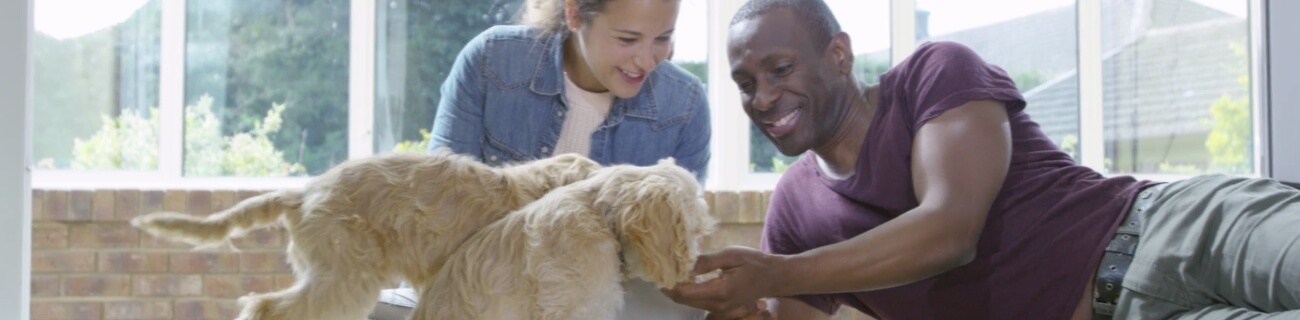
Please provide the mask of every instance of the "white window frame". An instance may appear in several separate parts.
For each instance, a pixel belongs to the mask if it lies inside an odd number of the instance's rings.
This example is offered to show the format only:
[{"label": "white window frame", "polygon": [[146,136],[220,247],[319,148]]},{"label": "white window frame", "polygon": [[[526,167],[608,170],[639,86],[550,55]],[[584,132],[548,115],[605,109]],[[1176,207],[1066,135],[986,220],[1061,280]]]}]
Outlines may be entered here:
[{"label": "white window frame", "polygon": [[[147,172],[44,170],[33,172],[33,186],[39,188],[152,188],[197,189],[278,188],[301,186],[309,178],[192,178],[183,176],[183,112],[186,0],[161,0],[160,122],[159,169]],[[779,173],[749,173],[749,121],[740,106],[738,90],[730,80],[726,54],[726,37],[730,19],[745,0],[708,0],[708,76],[712,80],[707,90],[712,114],[713,133],[708,188],[715,190],[760,190],[773,188],[779,179]],[[1273,29],[1295,24],[1284,19],[1268,19],[1263,8],[1267,0],[1250,0],[1250,49],[1255,53],[1251,60],[1253,109],[1255,129],[1256,175],[1287,175],[1294,181],[1300,180],[1300,147],[1270,143],[1270,137],[1300,136],[1295,126],[1282,126],[1282,119],[1296,119],[1300,109],[1270,110],[1270,101],[1296,101],[1295,92],[1270,91],[1267,84],[1295,82],[1295,73],[1267,72],[1269,50],[1262,47],[1266,34],[1265,21],[1273,21]],[[373,155],[377,14],[374,1],[352,0],[350,18],[348,158],[354,159]],[[1104,171],[1104,154],[1101,61],[1100,2],[1092,0],[1076,1],[1078,15],[1080,132],[1081,164]],[[914,50],[916,0],[888,0],[890,4],[891,54],[895,65]],[[1167,181],[1186,177],[1175,175],[1142,175],[1138,178]],[[1284,49],[1294,55],[1294,43],[1287,43],[1292,47],[1273,45],[1271,54],[1278,57]],[[1270,1],[1271,6],[1295,6],[1285,1]],[[1275,34],[1272,38],[1275,42],[1283,36]]]}]

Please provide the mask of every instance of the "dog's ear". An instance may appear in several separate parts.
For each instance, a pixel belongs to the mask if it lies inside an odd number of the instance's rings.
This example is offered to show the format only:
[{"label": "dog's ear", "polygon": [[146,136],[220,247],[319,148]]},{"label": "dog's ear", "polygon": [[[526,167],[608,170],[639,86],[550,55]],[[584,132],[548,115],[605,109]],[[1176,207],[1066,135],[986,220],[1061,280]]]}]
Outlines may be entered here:
[{"label": "dog's ear", "polygon": [[621,184],[622,196],[615,199],[611,206],[616,212],[615,221],[623,239],[624,251],[631,250],[630,255],[636,257],[628,268],[634,277],[639,277],[654,283],[661,288],[670,288],[689,278],[689,271],[694,261],[691,251],[690,243],[692,236],[687,222],[682,216],[689,210],[695,210],[687,207],[691,203],[682,203],[687,199],[695,198],[681,196],[682,188],[671,180],[662,176],[650,175],[639,181]]}]

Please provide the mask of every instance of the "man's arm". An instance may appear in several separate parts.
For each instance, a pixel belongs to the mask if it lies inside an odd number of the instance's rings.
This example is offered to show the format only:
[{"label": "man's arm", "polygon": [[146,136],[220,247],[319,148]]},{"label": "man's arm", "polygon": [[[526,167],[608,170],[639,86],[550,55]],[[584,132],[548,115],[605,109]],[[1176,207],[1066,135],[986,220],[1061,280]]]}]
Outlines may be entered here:
[{"label": "man's arm", "polygon": [[868,291],[900,286],[937,275],[968,263],[976,257],[975,250],[989,210],[1000,189],[1007,173],[1011,154],[1011,136],[1006,108],[1003,103],[989,100],[968,102],[933,119],[920,128],[913,142],[912,163],[914,190],[920,206],[882,225],[846,241],[791,256],[776,265],[798,278],[776,283],[772,296]]},{"label": "man's arm", "polygon": [[798,320],[802,319],[813,320],[829,320],[831,316],[807,304],[800,300],[792,298],[770,298],[768,304],[768,309],[774,316],[774,320]]},{"label": "man's arm", "polygon": [[978,241],[991,206],[1001,188],[1010,163],[1011,137],[1007,111],[1003,103],[989,100],[968,102],[931,120],[921,127],[913,141],[912,162],[914,192],[920,203],[918,207],[869,231],[842,242],[807,251],[796,255],[770,255],[750,248],[731,247],[699,257],[692,274],[701,274],[721,269],[717,278],[703,283],[680,284],[668,293],[675,301],[715,312],[726,312],[746,307],[758,298],[868,291],[905,285],[942,273],[966,264],[974,259]]}]

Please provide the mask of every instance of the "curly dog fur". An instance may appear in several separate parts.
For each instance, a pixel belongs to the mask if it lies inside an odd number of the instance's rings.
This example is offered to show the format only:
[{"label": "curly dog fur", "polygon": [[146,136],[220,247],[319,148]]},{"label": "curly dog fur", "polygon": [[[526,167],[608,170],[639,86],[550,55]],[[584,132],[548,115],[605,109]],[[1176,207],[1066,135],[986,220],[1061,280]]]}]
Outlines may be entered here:
[{"label": "curly dog fur", "polygon": [[502,168],[493,168],[443,149],[431,155],[411,154],[391,154],[346,162],[311,180],[303,189],[271,192],[242,201],[231,208],[204,218],[166,211],[133,218],[133,225],[155,236],[202,246],[218,246],[257,227],[279,223],[286,228],[290,240],[286,251],[297,280],[291,287],[278,292],[245,295],[238,300],[244,306],[238,320],[364,319],[377,300],[380,290],[402,277],[413,283],[429,283],[453,252],[476,231],[555,189],[587,178],[600,165],[584,157],[568,154]]},{"label": "curly dog fur", "polygon": [[709,213],[701,189],[692,175],[667,158],[653,167],[611,166],[599,170],[589,179],[556,189],[540,199],[487,226],[472,237],[451,257],[443,270],[426,285],[411,318],[422,320],[445,319],[613,319],[623,304],[622,280],[626,277],[642,278],[664,289],[689,280],[689,272],[699,253],[700,239],[713,232],[716,223]]}]

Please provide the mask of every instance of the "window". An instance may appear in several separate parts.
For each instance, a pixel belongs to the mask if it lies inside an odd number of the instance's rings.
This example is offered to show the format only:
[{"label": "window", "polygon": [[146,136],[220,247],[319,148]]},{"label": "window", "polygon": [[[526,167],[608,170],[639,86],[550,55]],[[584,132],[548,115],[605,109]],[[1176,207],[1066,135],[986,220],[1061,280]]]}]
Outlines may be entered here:
[{"label": "window", "polygon": [[349,0],[270,1],[256,0],[195,0],[186,3],[184,125],[184,176],[234,176],[257,177],[318,174],[347,159]]},{"label": "window", "polygon": [[1076,6],[1073,0],[1058,0],[1027,2],[1010,0],[977,2],[945,0],[917,0],[916,34],[917,44],[929,41],[954,41],[962,43],[976,51],[986,62],[999,66],[1010,75],[1027,102],[1026,112],[1042,127],[1042,131],[1059,146],[1077,159],[1079,108],[1077,67],[1078,63]]},{"label": "window", "polygon": [[[513,23],[524,0],[391,0],[364,3],[345,0],[83,1],[36,0],[34,161],[36,186],[133,183],[147,180],[165,186],[220,180],[227,184],[248,184],[248,178],[315,175],[347,159],[400,150],[423,151],[448,69],[467,40],[494,24]],[[948,0],[825,0],[851,38],[858,78],[869,83],[925,40],[961,41],[1011,74],[1029,103],[1028,112],[1045,133],[1083,164],[1110,174],[1170,174],[1176,177],[1199,173],[1264,174],[1257,121],[1269,122],[1258,100],[1260,22],[1248,12],[1261,0],[1068,0],[979,2]],[[714,118],[710,188],[769,189],[795,157],[782,156],[745,116],[726,64],[710,63],[726,58],[726,33],[731,16],[745,0],[682,0],[671,61],[705,81]],[[302,183],[299,179],[264,179],[278,186]]]},{"label": "window", "polygon": [[149,171],[158,168],[158,119],[156,115],[159,100],[160,0],[102,1],[79,3],[64,1],[38,0],[35,4],[35,33],[32,39],[34,66],[34,98],[33,159],[39,169]]},{"label": "window", "polygon": [[[848,34],[855,57],[854,62],[855,73],[859,80],[872,84],[878,83],[878,76],[890,67],[890,3],[886,1],[836,0],[825,0],[828,6],[836,16],[842,30]],[[799,155],[788,156],[781,154],[760,129],[751,122],[748,126],[750,131],[749,138],[750,149],[749,170],[756,173],[780,173],[797,159]],[[713,108],[734,107],[740,106],[716,106]]]},{"label": "window", "polygon": [[389,0],[376,2],[378,31],[377,29],[374,128],[374,152],[378,154],[396,151],[424,152],[428,142],[428,137],[441,96],[440,88],[463,46],[480,33],[493,25],[513,23],[517,18],[522,0]]},{"label": "window", "polygon": [[1251,91],[1249,25],[1247,2],[1232,0],[1132,0],[1128,1],[1103,1],[1101,5],[1104,103],[1105,168],[1111,173],[1168,174],[1200,174],[1205,173],[1256,174]]}]

